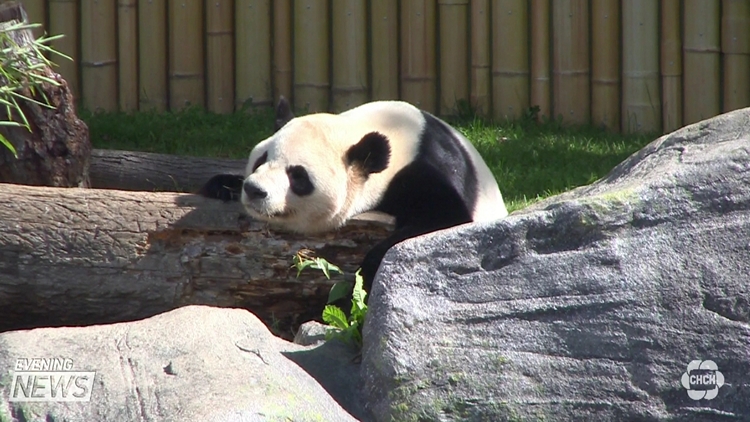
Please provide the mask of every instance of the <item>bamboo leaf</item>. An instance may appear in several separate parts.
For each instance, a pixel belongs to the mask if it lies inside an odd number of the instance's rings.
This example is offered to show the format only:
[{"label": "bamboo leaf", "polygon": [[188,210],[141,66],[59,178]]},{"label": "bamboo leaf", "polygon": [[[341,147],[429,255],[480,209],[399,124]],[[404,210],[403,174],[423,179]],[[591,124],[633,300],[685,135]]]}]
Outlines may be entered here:
[{"label": "bamboo leaf", "polygon": [[0,135],[0,143],[1,143],[11,151],[15,158],[18,158],[17,153],[13,145],[1,134]]}]

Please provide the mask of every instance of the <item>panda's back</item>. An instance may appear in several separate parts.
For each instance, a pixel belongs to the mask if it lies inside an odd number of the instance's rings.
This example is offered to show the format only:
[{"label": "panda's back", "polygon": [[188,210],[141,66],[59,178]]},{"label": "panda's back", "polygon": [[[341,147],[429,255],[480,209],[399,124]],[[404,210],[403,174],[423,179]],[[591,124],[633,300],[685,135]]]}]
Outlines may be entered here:
[{"label": "panda's back", "polygon": [[[340,114],[358,130],[382,132],[391,142],[391,162],[388,169],[381,174],[372,174],[369,190],[382,192],[382,200],[387,202],[380,205],[383,211],[393,213],[415,211],[401,208],[409,205],[413,208],[420,208],[421,203],[408,203],[411,198],[428,188],[420,179],[425,169],[432,174],[430,180],[450,186],[461,198],[471,221],[485,221],[498,219],[506,216],[507,212],[495,178],[474,146],[460,133],[440,119],[405,102],[397,101],[378,101],[363,105]],[[425,212],[439,204],[425,204]],[[424,203],[432,198],[422,197]]]}]

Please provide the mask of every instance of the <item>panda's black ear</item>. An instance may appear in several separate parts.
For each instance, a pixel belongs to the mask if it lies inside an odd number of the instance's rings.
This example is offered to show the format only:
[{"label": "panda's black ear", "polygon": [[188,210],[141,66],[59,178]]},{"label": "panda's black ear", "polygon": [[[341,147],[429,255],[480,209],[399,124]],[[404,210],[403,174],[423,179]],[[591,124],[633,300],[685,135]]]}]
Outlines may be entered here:
[{"label": "panda's black ear", "polygon": [[287,123],[295,117],[291,109],[291,106],[287,99],[283,96],[280,96],[279,101],[276,108],[276,113],[275,120],[274,131],[277,131],[283,127]]},{"label": "panda's black ear", "polygon": [[376,132],[372,132],[367,134],[356,144],[350,147],[346,154],[346,160],[348,165],[355,165],[361,168],[366,175],[383,171],[388,167],[390,158],[391,150],[388,139],[383,134]]}]

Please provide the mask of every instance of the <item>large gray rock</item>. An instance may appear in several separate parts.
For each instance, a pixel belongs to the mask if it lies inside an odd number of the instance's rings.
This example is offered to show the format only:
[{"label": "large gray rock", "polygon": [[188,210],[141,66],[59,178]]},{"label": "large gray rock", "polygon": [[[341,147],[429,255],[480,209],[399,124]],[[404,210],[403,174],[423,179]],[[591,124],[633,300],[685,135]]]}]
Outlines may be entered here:
[{"label": "large gray rock", "polygon": [[[699,421],[750,420],[750,111],[742,110],[693,125],[656,140],[594,184],[545,201],[496,223],[460,227],[405,242],[388,252],[371,294],[364,336],[363,369],[367,396],[376,420],[422,421],[443,420],[520,421],[692,420]],[[693,360],[715,362],[725,381],[718,391],[701,392],[684,377],[692,395],[705,398],[694,401],[680,381]],[[716,375],[710,364],[694,362],[689,375]]]},{"label": "large gray rock", "polygon": [[[99,326],[68,328],[45,328],[0,334],[0,421],[124,421],[352,421],[357,420],[337,403],[321,385],[337,384],[339,400],[345,401],[353,413],[362,415],[356,389],[347,382],[359,384],[354,364],[344,358],[335,342],[313,349],[296,345],[274,337],[255,316],[244,310],[189,306],[141,321]],[[65,365],[57,370],[95,371],[93,385],[81,379],[68,390],[68,399],[75,393],[91,392],[90,402],[8,402],[9,396],[24,397],[23,391],[13,381],[17,370],[28,369],[25,362],[33,358],[58,359]],[[35,395],[44,396],[45,390],[38,390]],[[310,373],[302,369],[307,365]]]}]

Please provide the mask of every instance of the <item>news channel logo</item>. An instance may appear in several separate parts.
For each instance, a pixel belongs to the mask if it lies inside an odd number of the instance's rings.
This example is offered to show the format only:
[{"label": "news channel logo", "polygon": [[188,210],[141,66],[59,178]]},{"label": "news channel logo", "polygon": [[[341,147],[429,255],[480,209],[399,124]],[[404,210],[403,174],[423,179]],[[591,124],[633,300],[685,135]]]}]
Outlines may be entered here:
[{"label": "news channel logo", "polygon": [[11,379],[9,397],[9,402],[86,402],[90,401],[95,375],[95,371],[73,371],[73,360],[66,358],[18,358],[16,362],[14,371],[10,371]]},{"label": "news channel logo", "polygon": [[714,399],[718,394],[719,388],[724,385],[724,375],[719,371],[715,362],[711,360],[693,360],[688,364],[686,372],[681,376],[681,384],[687,391],[689,397],[694,400],[699,400],[703,399],[708,400]]}]

